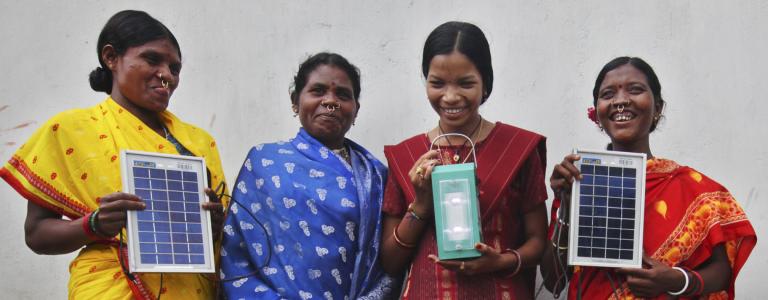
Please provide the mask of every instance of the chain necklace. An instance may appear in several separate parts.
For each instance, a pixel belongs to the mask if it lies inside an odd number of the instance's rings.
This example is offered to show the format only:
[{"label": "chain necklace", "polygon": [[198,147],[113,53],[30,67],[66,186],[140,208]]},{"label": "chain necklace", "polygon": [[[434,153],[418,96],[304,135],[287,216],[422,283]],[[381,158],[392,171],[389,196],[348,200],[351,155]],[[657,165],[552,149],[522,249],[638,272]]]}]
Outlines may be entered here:
[{"label": "chain necklace", "polygon": [[342,146],[342,148],[336,149],[331,149],[334,153],[341,157],[348,163],[352,162],[351,161],[351,158],[348,150],[346,146]]},{"label": "chain necklace", "polygon": [[[464,143],[461,144],[459,148],[457,148],[452,144],[447,136],[443,138],[448,142],[450,148],[454,150],[454,154],[452,158],[454,163],[458,163],[461,158],[460,153],[461,149],[465,148],[469,140],[475,140],[475,136],[482,124],[483,118],[480,116],[478,123],[476,124],[469,137],[470,139],[465,139]],[[440,135],[445,133],[439,120],[438,125]]]}]

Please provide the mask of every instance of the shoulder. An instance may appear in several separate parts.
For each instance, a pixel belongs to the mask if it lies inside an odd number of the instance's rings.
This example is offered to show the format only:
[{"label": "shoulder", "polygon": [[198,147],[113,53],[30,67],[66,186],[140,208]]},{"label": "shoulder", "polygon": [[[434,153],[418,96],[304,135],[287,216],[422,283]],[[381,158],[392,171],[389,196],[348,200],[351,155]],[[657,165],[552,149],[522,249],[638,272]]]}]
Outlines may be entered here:
[{"label": "shoulder", "polygon": [[182,128],[194,139],[205,141],[214,141],[213,136],[205,130],[193,124],[184,121],[170,111],[166,110],[159,115],[164,119],[164,122],[173,124],[170,125],[178,128]]},{"label": "shoulder", "polygon": [[384,151],[387,156],[389,153],[403,151],[407,151],[407,149],[416,146],[426,145],[427,142],[424,133],[420,133],[404,140],[397,144],[393,145],[384,145]]},{"label": "shoulder", "polygon": [[684,165],[681,165],[674,161],[668,159],[658,158],[649,161],[650,169],[655,169],[657,172],[662,173],[666,171],[675,173],[675,178],[684,182],[686,186],[693,187],[706,191],[706,190],[713,191],[727,191],[726,188],[716,181],[703,173],[692,167]]},{"label": "shoulder", "polygon": [[86,133],[95,132],[102,115],[97,107],[93,107],[91,108],[82,108],[72,109],[60,112],[50,118],[39,128],[37,130],[36,134],[43,134],[48,133],[53,134],[54,138],[61,136],[91,136]]},{"label": "shoulder", "polygon": [[518,127],[508,124],[501,122],[496,122],[496,132],[500,134],[509,135],[519,135],[530,139],[541,140],[543,141],[547,138],[538,133]]},{"label": "shoulder", "polygon": [[289,143],[281,141],[279,142],[275,142],[258,144],[253,146],[249,151],[247,155],[249,158],[260,157],[264,157],[269,156],[280,149],[284,149],[284,146]]}]

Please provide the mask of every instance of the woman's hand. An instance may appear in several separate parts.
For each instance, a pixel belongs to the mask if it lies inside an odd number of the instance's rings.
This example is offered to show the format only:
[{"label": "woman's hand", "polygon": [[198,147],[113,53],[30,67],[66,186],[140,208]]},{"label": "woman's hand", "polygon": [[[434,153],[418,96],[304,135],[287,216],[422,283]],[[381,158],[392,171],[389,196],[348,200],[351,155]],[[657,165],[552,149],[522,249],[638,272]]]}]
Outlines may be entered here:
[{"label": "woman's hand", "polygon": [[572,184],[576,179],[581,180],[582,176],[574,164],[574,162],[579,160],[580,156],[576,154],[571,154],[566,156],[561,163],[555,165],[553,172],[550,178],[550,186],[554,193],[555,197],[559,197],[561,201],[561,206],[570,204],[570,193]]},{"label": "woman's hand", "polygon": [[431,215],[433,209],[432,198],[432,189],[431,174],[435,166],[440,164],[439,155],[438,150],[430,150],[417,159],[410,171],[408,172],[412,184],[416,193],[416,198],[413,204],[413,208],[415,213],[420,216],[424,216]]},{"label": "woman's hand", "polygon": [[202,208],[211,212],[212,224],[212,232],[214,241],[218,241],[221,235],[223,224],[225,220],[224,207],[219,198],[213,190],[209,188],[205,188],[205,192],[210,200],[202,205]]},{"label": "woman's hand", "polygon": [[658,261],[651,258],[643,253],[643,264],[649,268],[623,268],[617,269],[617,273],[624,274],[627,278],[627,284],[633,294],[638,297],[645,298],[652,298],[670,291],[678,291],[683,288],[685,279],[682,273]]},{"label": "woman's hand", "polygon": [[482,243],[478,243],[474,248],[481,253],[481,257],[465,261],[449,260],[440,260],[436,255],[430,255],[427,257],[436,263],[447,269],[461,274],[470,276],[480,274],[492,273],[506,269],[510,269],[516,266],[520,263],[514,254],[502,254],[500,250],[494,248]]},{"label": "woman's hand", "polygon": [[107,195],[100,198],[99,203],[98,224],[98,228],[99,233],[111,237],[116,235],[125,227],[127,218],[126,212],[129,210],[143,210],[146,206],[144,202],[137,196],[132,194],[120,192],[116,192]]}]

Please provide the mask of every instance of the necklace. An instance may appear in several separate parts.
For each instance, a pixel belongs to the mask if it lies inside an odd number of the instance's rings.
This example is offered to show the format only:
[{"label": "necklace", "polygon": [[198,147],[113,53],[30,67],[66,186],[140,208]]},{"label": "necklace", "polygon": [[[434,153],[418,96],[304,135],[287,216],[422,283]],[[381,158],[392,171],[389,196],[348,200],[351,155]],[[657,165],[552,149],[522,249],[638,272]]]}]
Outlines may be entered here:
[{"label": "necklace", "polygon": [[351,160],[349,152],[346,147],[347,146],[342,146],[342,148],[336,149],[331,149],[334,153],[341,157],[348,163],[350,163]]},{"label": "necklace", "polygon": [[[482,119],[481,115],[477,124],[476,124],[469,137],[469,140],[465,140],[459,148],[457,148],[452,144],[447,136],[443,138],[448,142],[450,149],[454,149],[454,153],[453,158],[454,163],[458,163],[461,158],[460,152],[467,144],[470,140],[474,141],[475,136],[482,124]],[[440,122],[438,122],[438,126],[440,135],[445,133]]]},{"label": "necklace", "polygon": [[164,136],[166,140],[169,140],[169,134],[165,126],[162,126],[163,132],[164,132]]}]

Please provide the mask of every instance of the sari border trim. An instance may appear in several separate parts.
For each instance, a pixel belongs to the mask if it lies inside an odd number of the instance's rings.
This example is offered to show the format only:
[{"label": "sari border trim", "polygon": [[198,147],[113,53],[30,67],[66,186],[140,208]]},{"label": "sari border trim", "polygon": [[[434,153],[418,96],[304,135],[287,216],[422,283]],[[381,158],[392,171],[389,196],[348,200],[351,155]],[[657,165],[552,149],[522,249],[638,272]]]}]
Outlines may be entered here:
[{"label": "sari border trim", "polygon": [[[70,200],[64,200],[71,203],[61,202],[68,208],[72,209],[77,212],[82,213],[79,215],[69,212],[62,208],[54,205],[25,188],[21,181],[17,178],[5,167],[0,170],[0,176],[23,197],[36,204],[51,211],[65,216],[71,219],[75,219],[87,213],[87,209]],[[24,165],[23,161],[17,160],[15,157],[8,161],[10,165],[16,168],[18,172],[34,186],[47,195],[51,196],[48,192],[59,193],[33,173]],[[49,186],[47,190],[42,189],[41,186]],[[67,196],[59,195],[65,199],[69,199]],[[60,200],[52,196],[55,200]]]},{"label": "sari border trim", "polygon": [[[672,263],[675,265],[689,258],[693,253],[706,238],[714,226],[719,224],[724,225],[733,224],[738,222],[747,220],[746,215],[734,200],[730,193],[721,191],[701,193],[688,208],[685,213],[683,218],[661,246],[654,252],[652,257],[668,264]],[[718,200],[725,200],[730,208],[737,208],[733,215],[723,218],[715,211],[709,213],[716,216],[706,219],[707,223],[702,226],[706,230],[691,230],[687,229],[688,225],[695,220],[694,212],[707,206]],[[680,236],[687,232],[698,235],[693,237],[690,245],[674,245]],[[673,263],[664,255],[674,248],[680,248],[679,260]]]},{"label": "sari border trim", "polygon": [[[59,191],[31,170],[27,165],[25,161],[16,155],[15,155],[7,162],[12,166],[33,186],[43,193],[49,196],[54,200],[74,211],[83,215],[84,215],[91,210],[84,205],[73,200],[69,197]],[[73,214],[64,214],[70,217],[77,216]],[[32,194],[30,190],[23,189],[30,194]],[[39,201],[43,200],[38,197],[34,197]],[[52,206],[49,203],[48,206]]]},{"label": "sari border trim", "polygon": [[[129,287],[134,297],[133,298],[137,300],[154,300],[155,298],[144,285],[141,279],[139,274],[131,274],[136,279],[132,280],[127,276],[124,273],[123,276],[127,281]],[[126,265],[128,264],[128,257],[127,248],[122,248],[118,247],[118,251],[122,252],[122,256],[123,260]],[[158,295],[164,291],[160,290]]]}]

